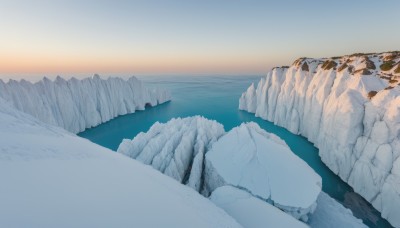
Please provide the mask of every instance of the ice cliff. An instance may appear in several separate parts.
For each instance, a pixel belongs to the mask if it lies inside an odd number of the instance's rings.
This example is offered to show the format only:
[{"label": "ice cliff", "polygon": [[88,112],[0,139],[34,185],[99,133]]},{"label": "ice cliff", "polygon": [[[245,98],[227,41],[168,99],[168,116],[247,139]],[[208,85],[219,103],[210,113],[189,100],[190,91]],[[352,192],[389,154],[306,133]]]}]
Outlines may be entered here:
[{"label": "ice cliff", "polygon": [[239,109],[254,113],[257,116],[286,128],[293,133],[305,136],[319,148],[319,154],[323,162],[367,200],[394,226],[400,227],[400,85],[400,52],[389,52],[377,54],[355,54],[347,56],[324,59],[299,58],[289,67],[278,67],[269,72],[266,77],[261,79],[257,86],[252,85],[244,92],[239,101]]},{"label": "ice cliff", "polygon": [[109,78],[105,80],[96,75],[93,77],[80,80],[73,78],[68,80],[58,77],[53,81],[47,78],[35,83],[24,80],[19,81],[11,80],[6,83],[0,80],[0,97],[19,110],[29,114],[46,123],[59,126],[71,132],[76,133],[80,132],[88,128],[96,126],[117,116],[135,112],[135,110],[143,110],[146,105],[154,106],[165,102],[171,99],[170,94],[166,91],[158,89],[151,90],[147,88],[136,78],[132,77],[126,80],[119,78]]}]

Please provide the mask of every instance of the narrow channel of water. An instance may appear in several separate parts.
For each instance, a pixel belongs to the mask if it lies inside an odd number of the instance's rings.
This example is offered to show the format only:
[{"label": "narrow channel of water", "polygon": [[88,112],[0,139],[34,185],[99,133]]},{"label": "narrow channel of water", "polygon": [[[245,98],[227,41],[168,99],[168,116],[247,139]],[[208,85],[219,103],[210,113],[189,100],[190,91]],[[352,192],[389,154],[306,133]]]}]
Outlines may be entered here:
[{"label": "narrow channel of water", "polygon": [[391,227],[387,221],[381,218],[380,213],[370,204],[357,194],[353,190],[349,185],[344,182],[323,164],[318,154],[318,149],[304,137],[293,134],[283,128],[277,126],[270,122],[257,118],[252,114],[238,110],[238,100],[240,96],[252,82],[258,82],[261,76],[204,76],[200,77],[164,76],[148,76],[139,78],[147,85],[151,87],[160,87],[168,89],[172,92],[173,101],[146,110],[118,117],[108,122],[83,132],[78,135],[105,147],[116,150],[120,142],[125,138],[131,139],[141,132],[145,132],[156,122],[166,122],[172,118],[199,115],[221,122],[227,131],[239,125],[243,122],[256,122],[264,129],[279,136],[286,142],[293,152],[308,163],[322,178],[324,191],[351,210],[356,217],[363,219],[364,223],[371,227]]}]

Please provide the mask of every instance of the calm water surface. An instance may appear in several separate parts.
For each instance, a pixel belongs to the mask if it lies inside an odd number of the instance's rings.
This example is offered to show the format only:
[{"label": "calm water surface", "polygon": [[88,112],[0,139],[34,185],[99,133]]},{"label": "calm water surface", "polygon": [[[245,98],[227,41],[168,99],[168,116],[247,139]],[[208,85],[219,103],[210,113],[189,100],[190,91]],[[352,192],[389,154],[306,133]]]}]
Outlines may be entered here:
[{"label": "calm water surface", "polygon": [[196,77],[168,76],[148,76],[144,77],[139,77],[147,86],[167,88],[171,91],[173,97],[172,101],[156,107],[146,109],[146,111],[139,111],[135,113],[118,117],[108,122],[87,130],[79,134],[79,136],[86,138],[98,144],[116,151],[120,142],[125,138],[131,139],[141,132],[145,132],[156,122],[166,122],[172,118],[177,117],[186,117],[196,115],[200,115],[210,119],[213,119],[223,124],[226,132],[244,122],[248,122],[252,121],[258,123],[262,128],[279,136],[287,143],[291,150],[304,160],[322,177],[323,183],[323,190],[341,203],[352,210],[356,217],[363,219],[364,223],[371,227],[390,227],[387,221],[380,217],[380,213],[353,191],[351,187],[345,183],[325,166],[318,155],[318,149],[315,147],[302,136],[295,135],[283,128],[277,126],[270,122],[257,118],[252,114],[238,110],[238,100],[240,96],[252,82],[258,82],[260,76],[201,76]]}]

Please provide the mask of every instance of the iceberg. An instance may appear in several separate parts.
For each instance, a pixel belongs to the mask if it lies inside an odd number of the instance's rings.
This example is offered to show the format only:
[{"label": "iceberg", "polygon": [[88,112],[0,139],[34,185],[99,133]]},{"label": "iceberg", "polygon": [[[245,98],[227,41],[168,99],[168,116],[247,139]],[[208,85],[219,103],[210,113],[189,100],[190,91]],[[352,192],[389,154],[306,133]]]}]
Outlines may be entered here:
[{"label": "iceberg", "polygon": [[276,207],[290,214],[297,219],[308,220],[308,216],[313,213],[316,207],[317,198],[321,191],[322,183],[321,177],[317,174],[302,160],[296,156],[280,138],[263,130],[256,123],[247,123],[233,129],[214,143],[211,150],[206,154],[205,187],[208,192],[212,192],[219,187],[227,185],[236,187],[244,190],[256,197],[270,203]]},{"label": "iceberg", "polygon": [[93,77],[80,80],[73,78],[66,80],[58,76],[53,82],[47,78],[35,83],[24,80],[19,81],[11,80],[6,83],[0,80],[0,98],[2,98],[18,110],[30,114],[43,122],[61,127],[73,133],[77,133],[105,122],[117,116],[135,112],[135,110],[144,110],[146,105],[154,106],[165,102],[171,99],[169,92],[161,89],[147,89],[136,77],[131,77],[127,80],[111,77],[105,80],[101,79],[98,74]]},{"label": "iceberg", "polygon": [[292,66],[275,68],[255,86],[251,85],[242,95],[239,101],[239,109],[254,113],[255,115],[285,128],[295,134],[302,134],[319,149],[319,154],[323,162],[335,173],[382,213],[382,217],[386,219],[394,226],[400,227],[400,161],[399,157],[400,153],[400,52],[388,52],[377,54],[357,54],[327,59],[321,59],[301,58],[295,61]]},{"label": "iceberg", "polygon": [[236,221],[221,209],[192,189],[180,184],[174,180],[139,162],[90,142],[56,126],[49,125],[15,109],[0,98],[0,178],[2,182],[0,190],[0,227],[144,227],[242,227]]},{"label": "iceberg", "polygon": [[124,139],[118,148],[117,152],[137,160],[145,164],[150,165],[154,168],[180,182],[189,186],[200,192],[202,186],[203,164],[203,160],[206,153],[214,142],[225,133],[223,126],[215,121],[212,121],[199,116],[194,117],[173,119],[164,124],[156,123],[151,127],[147,133],[140,133],[132,140]]}]

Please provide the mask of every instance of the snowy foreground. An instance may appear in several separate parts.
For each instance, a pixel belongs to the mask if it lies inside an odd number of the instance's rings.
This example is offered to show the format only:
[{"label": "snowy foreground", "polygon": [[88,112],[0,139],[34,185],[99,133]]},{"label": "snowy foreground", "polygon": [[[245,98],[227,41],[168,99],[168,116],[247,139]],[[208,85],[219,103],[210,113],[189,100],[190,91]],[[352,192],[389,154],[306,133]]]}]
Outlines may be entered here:
[{"label": "snowy foreground", "polygon": [[117,116],[135,112],[135,110],[144,110],[146,105],[154,106],[165,102],[171,99],[170,94],[166,91],[158,89],[154,90],[150,90],[142,85],[141,81],[133,77],[126,80],[119,78],[109,78],[105,80],[96,75],[91,78],[86,78],[81,80],[74,78],[66,80],[58,76],[53,82],[47,78],[35,83],[24,80],[19,81],[11,80],[5,84],[0,78],[0,96],[18,110],[30,114],[43,122],[61,127],[73,133],[77,133],[105,122]]},{"label": "snowy foreground", "polygon": [[245,227],[305,227],[307,222],[314,227],[364,227],[361,221],[353,217],[351,211],[345,208],[321,191],[322,184],[321,179],[305,162],[292,153],[286,144],[278,136],[266,132],[254,123],[243,124],[226,133],[221,124],[201,117],[191,117],[182,119],[173,119],[164,124],[158,123],[154,124],[147,133],[141,133],[132,140],[124,140],[118,148],[118,152],[133,158],[152,167],[203,194],[223,209]]},{"label": "snowy foreground", "polygon": [[189,187],[184,186],[172,179],[141,163],[80,138],[58,127],[48,125],[41,122],[4,104],[0,97],[0,178],[1,182],[0,193],[0,227],[14,228],[29,227],[241,227],[238,223],[221,209]]},{"label": "snowy foreground", "polygon": [[400,228],[400,87],[400,52],[375,54],[358,54],[328,59],[317,59],[301,58],[295,61],[292,66],[275,68],[255,86],[251,85],[239,100],[239,109],[254,113],[257,116],[284,127],[296,134],[300,134],[306,137],[318,147],[322,161],[375,207],[392,225]]}]

